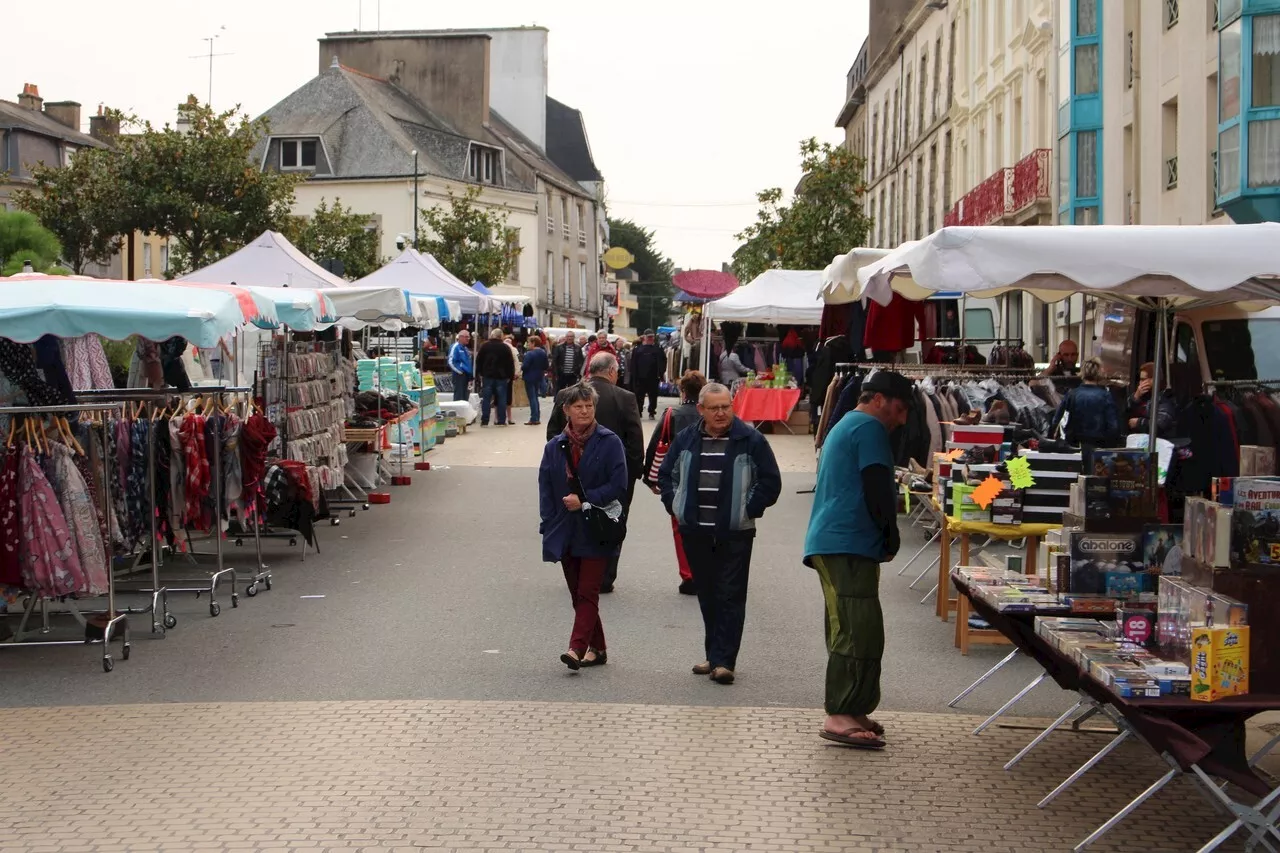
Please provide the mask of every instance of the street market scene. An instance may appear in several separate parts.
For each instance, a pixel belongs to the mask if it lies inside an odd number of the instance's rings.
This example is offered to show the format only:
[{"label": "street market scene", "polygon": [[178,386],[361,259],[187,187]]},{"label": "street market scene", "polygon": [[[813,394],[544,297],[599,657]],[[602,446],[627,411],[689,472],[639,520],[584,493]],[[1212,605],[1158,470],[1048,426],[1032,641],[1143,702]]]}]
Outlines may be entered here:
[{"label": "street market scene", "polygon": [[[811,0],[774,20],[716,3],[622,12],[568,3],[436,9],[402,0],[327,1],[259,7],[232,0],[178,19],[147,0],[133,20],[72,0],[57,54],[39,44],[40,12],[17,12],[15,49],[1,56],[0,182],[0,693],[11,782],[0,796],[0,850],[27,853],[218,850],[931,851],[1280,851],[1280,0]],[[92,74],[81,60],[111,38],[154,39],[155,55],[122,53]]]}]

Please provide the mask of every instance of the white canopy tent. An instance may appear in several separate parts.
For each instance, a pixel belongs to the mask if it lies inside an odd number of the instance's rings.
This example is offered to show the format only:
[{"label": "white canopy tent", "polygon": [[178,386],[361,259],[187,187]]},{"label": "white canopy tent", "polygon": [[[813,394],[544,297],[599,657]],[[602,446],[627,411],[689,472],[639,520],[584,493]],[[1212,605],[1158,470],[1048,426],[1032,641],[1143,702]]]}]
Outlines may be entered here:
[{"label": "white canopy tent", "polygon": [[835,257],[830,265],[824,269],[820,296],[826,304],[847,304],[858,300],[861,295],[861,287],[857,275],[859,270],[887,256],[893,250],[873,248],[855,248],[849,252]]},{"label": "white canopy tent", "polygon": [[[1169,309],[1228,303],[1251,309],[1280,304],[1280,223],[1251,225],[1211,226],[1105,226],[947,227],[917,242],[906,244],[856,273],[868,297],[886,305],[894,291],[917,301],[943,290],[990,298],[1014,290],[1028,291],[1050,303],[1077,293],[1099,295],[1157,310],[1154,394],[1161,388]],[[1156,418],[1151,419],[1150,447],[1155,445]]]},{"label": "white canopy tent", "polygon": [[362,287],[395,287],[406,291],[415,296],[427,296],[442,297],[449,301],[457,303],[463,313],[476,314],[488,314],[500,310],[500,303],[466,285],[447,271],[431,256],[410,248],[381,268],[353,284]]},{"label": "white canopy tent", "polygon": [[181,280],[258,287],[295,287],[317,289],[339,288],[348,286],[348,282],[322,268],[290,243],[282,234],[269,230],[235,253],[206,267],[181,277]]},{"label": "white canopy tent", "polygon": [[823,306],[820,297],[823,281],[823,271],[768,270],[727,296],[707,303],[703,310],[704,316],[717,322],[726,321],[749,322],[771,324],[820,325]]},{"label": "white canopy tent", "polygon": [[1029,292],[1051,303],[1081,292],[1149,306],[1161,298],[1174,307],[1276,300],[1280,292],[1280,224],[1213,226],[1108,226],[946,227],[919,241],[908,243],[856,272],[867,296],[884,305],[890,300],[890,290],[919,301],[941,290],[988,298],[1016,290]]}]

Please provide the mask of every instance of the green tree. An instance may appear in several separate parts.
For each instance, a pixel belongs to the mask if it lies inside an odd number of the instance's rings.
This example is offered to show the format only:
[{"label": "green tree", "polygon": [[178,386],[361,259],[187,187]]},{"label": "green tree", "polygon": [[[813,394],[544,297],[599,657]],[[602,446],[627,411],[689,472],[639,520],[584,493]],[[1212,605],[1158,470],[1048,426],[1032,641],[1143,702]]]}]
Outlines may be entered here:
[{"label": "green tree", "polygon": [[34,214],[23,211],[0,211],[0,274],[11,275],[22,272],[25,263],[29,261],[37,272],[65,273],[57,264],[63,250],[54,232],[42,226]]},{"label": "green tree", "polygon": [[733,254],[733,271],[744,284],[770,268],[822,270],[837,256],[864,244],[872,221],[864,213],[865,184],[863,177],[864,161],[844,148],[810,138],[800,143],[802,180],[789,206],[782,204],[783,194],[780,188],[768,189],[756,194],[760,205],[756,221],[735,236],[744,243]]},{"label": "green tree", "polygon": [[350,279],[358,279],[370,274],[380,266],[378,252],[378,233],[369,227],[370,215],[356,213],[349,207],[344,207],[338,197],[330,207],[323,198],[310,217],[293,216],[289,218],[284,232],[287,238],[301,251],[319,264],[331,259],[339,260],[343,266],[343,275]]},{"label": "green tree", "polygon": [[122,213],[117,172],[118,155],[110,149],[84,148],[78,151],[67,166],[51,167],[41,164],[33,170],[34,190],[21,190],[14,196],[18,206],[36,216],[43,225],[56,235],[61,244],[62,258],[75,274],[81,274],[88,263],[107,264],[116,252],[122,228]]},{"label": "green tree", "polygon": [[170,262],[173,276],[207,265],[240,248],[267,229],[281,230],[290,214],[294,190],[302,175],[261,170],[250,159],[251,152],[269,132],[265,119],[253,120],[235,109],[220,113],[190,97],[179,113],[187,127],[179,129],[166,125],[158,130],[146,121],[138,134],[122,134],[118,141],[119,161],[118,188],[123,209],[123,231],[142,230],[175,240]]},{"label": "green tree", "polygon": [[481,189],[472,186],[459,196],[449,189],[449,205],[447,209],[437,206],[421,209],[423,223],[418,232],[419,251],[433,255],[448,271],[465,283],[481,282],[489,286],[505,283],[521,251],[507,227],[508,214],[477,204]]},{"label": "green tree", "polygon": [[611,247],[623,247],[636,258],[630,268],[638,275],[638,281],[631,283],[630,288],[639,305],[638,310],[632,312],[632,320],[638,331],[666,324],[672,313],[672,299],[676,293],[672,281],[674,266],[671,260],[657,250],[654,244],[654,233],[631,220],[609,218],[609,240]]}]

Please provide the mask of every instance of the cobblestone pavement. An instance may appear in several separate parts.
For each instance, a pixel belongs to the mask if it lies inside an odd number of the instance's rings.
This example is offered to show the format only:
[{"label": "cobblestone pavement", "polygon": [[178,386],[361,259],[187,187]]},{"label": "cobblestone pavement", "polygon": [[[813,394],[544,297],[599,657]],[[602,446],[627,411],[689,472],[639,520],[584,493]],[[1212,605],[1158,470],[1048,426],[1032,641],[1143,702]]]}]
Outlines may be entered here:
[{"label": "cobblestone pavement", "polygon": [[[1107,758],[1110,772],[1082,783],[1043,812],[1033,803],[1105,742],[1098,734],[1059,734],[1010,773],[1000,765],[1032,736],[1027,730],[995,729],[973,737],[974,717],[886,712],[890,748],[881,753],[844,750],[817,739],[818,713],[794,709],[445,701],[178,704],[8,709],[3,727],[9,782],[0,793],[0,846],[8,853],[149,850],[341,850],[820,851],[932,851],[1002,853],[1066,850],[1162,773],[1158,760],[1136,746]],[[1195,850],[1225,824],[1186,783],[1168,787],[1093,849],[1103,851]]]}]

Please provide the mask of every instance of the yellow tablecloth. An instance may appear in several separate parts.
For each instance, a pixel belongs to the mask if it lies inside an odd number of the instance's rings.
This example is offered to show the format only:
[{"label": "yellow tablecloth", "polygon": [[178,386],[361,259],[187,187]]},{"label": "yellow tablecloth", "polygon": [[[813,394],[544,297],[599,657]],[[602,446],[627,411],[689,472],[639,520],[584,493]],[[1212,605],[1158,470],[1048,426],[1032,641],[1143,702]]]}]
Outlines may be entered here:
[{"label": "yellow tablecloth", "polygon": [[1038,523],[1026,523],[1018,525],[1007,525],[984,522],[961,521],[948,517],[947,522],[948,531],[951,535],[976,534],[988,536],[993,538],[1014,540],[1029,537],[1042,537],[1052,530],[1061,529],[1062,524]]}]

